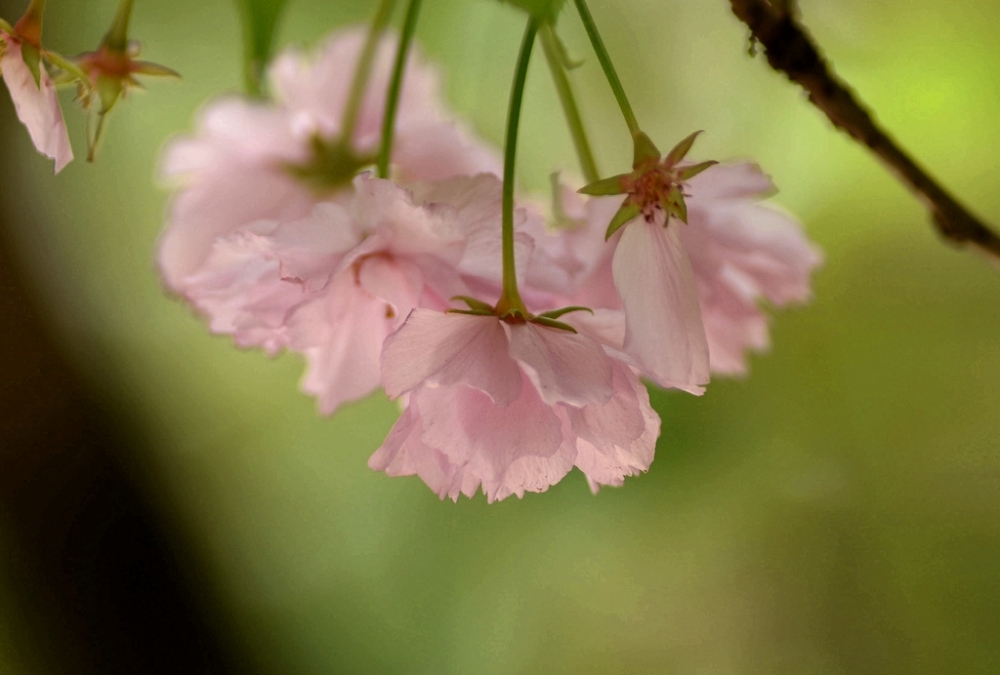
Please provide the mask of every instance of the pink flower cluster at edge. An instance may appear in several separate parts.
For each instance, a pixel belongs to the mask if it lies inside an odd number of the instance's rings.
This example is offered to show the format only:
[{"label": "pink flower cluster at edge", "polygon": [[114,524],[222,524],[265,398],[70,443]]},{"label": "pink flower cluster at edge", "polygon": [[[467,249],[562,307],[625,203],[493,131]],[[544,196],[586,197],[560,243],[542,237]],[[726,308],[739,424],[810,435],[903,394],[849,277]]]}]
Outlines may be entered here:
[{"label": "pink flower cluster at edge", "polygon": [[[456,121],[441,101],[436,72],[417,55],[411,55],[396,123],[392,181],[362,173],[334,190],[318,191],[294,169],[309,164],[317,139],[336,140],[363,35],[355,29],[333,35],[313,58],[293,51],[277,58],[268,74],[274,101],[256,102],[233,96],[207,105],[194,136],[173,141],[166,153],[162,173],[179,186],[160,243],[159,260],[165,283],[207,317],[212,332],[232,335],[238,346],[303,353],[308,365],[301,385],[327,414],[380,388],[405,404],[402,415],[368,465],[391,475],[417,475],[442,498],[484,491],[489,501],[548,489],[576,465],[595,491],[650,467],[660,425],[640,376],[664,386],[701,394],[711,373],[745,374],[747,353],[768,347],[768,318],[757,305],[762,299],[776,307],[809,299],[809,275],[822,259],[791,217],[758,201],[775,190],[768,177],[752,164],[713,167],[686,183],[689,224],[635,219],[604,243],[604,232],[622,198],[583,198],[567,188],[559,195],[562,226],[550,227],[542,210],[525,202],[515,213],[517,276],[528,311],[536,314],[577,304],[591,308],[558,317],[577,332],[530,322],[446,312],[467,307],[451,298],[464,295],[494,305],[501,291],[501,184],[497,154]],[[358,153],[376,149],[395,40],[382,41],[350,144]]]}]

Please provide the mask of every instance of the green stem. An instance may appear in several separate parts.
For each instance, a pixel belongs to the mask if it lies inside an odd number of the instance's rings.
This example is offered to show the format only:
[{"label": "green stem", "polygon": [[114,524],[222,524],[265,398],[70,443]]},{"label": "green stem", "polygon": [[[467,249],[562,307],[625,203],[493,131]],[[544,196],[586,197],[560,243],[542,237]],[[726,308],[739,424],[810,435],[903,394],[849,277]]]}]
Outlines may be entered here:
[{"label": "green stem", "polygon": [[354,73],[350,91],[344,111],[341,133],[341,138],[346,142],[350,143],[359,115],[365,89],[367,85],[377,50],[379,39],[387,25],[395,4],[395,0],[381,0],[374,16]]},{"label": "green stem", "polygon": [[103,41],[104,45],[112,51],[118,53],[126,53],[128,46],[128,26],[133,5],[133,0],[120,0],[112,24],[107,33]]},{"label": "green stem", "polygon": [[615,96],[630,132],[634,136],[640,132],[640,127],[599,33],[585,0],[574,0],[586,31]]},{"label": "green stem", "polygon": [[381,178],[388,178],[390,160],[394,135],[395,122],[402,82],[410,46],[416,27],[422,0],[410,0],[407,10],[395,60],[394,68],[387,95],[383,119],[381,142],[377,165],[377,175]]},{"label": "green stem", "polygon": [[572,138],[586,183],[593,183],[601,178],[592,152],[571,85],[566,72],[557,38],[551,24],[544,24],[540,32],[541,41]]},{"label": "green stem", "polygon": [[530,57],[538,27],[537,21],[533,15],[527,23],[519,53],[511,90],[505,139],[503,183],[502,190],[502,240],[503,292],[496,309],[500,316],[516,309],[527,317],[527,311],[519,294],[516,276],[514,241],[514,176],[519,122],[524,89]]}]

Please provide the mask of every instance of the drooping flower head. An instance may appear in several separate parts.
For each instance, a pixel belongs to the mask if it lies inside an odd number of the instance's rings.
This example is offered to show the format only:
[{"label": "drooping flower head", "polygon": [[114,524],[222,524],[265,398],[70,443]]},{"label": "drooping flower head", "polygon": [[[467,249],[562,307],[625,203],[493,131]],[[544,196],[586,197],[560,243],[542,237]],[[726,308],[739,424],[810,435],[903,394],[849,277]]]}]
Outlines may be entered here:
[{"label": "drooping flower head", "polygon": [[55,86],[44,65],[45,51],[41,43],[43,3],[35,0],[21,19],[13,27],[0,20],[0,73],[9,91],[19,119],[27,129],[37,151],[55,161],[54,172],[59,173],[74,157],[60,107]]},{"label": "drooping flower head", "polygon": [[659,419],[649,406],[648,395],[636,374],[589,336],[528,321],[503,320],[498,316],[450,314],[416,309],[401,328],[387,339],[382,353],[382,376],[389,397],[408,394],[407,407],[380,449],[370,458],[369,465],[390,475],[417,475],[441,497],[472,496],[481,488],[490,502],[529,491],[540,493],[563,478],[575,464],[584,472],[593,485],[620,485],[625,477],[649,468],[659,430]]}]

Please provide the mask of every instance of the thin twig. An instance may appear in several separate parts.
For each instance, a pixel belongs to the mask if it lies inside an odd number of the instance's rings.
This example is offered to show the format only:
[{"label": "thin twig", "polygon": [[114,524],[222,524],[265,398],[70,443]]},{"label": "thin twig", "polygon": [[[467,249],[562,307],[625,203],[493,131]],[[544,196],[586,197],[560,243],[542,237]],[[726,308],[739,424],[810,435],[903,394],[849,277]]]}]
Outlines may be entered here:
[{"label": "thin twig", "polygon": [[810,101],[826,114],[833,124],[870,149],[908,186],[913,190],[929,211],[940,234],[956,243],[976,246],[1000,259],[1000,237],[973,215],[924,170],[883,131],[851,90],[833,71],[804,27],[793,14],[791,3],[775,0],[729,0],[734,14],[750,28],[753,39],[763,45],[769,63],[772,68],[785,74],[808,92]]}]

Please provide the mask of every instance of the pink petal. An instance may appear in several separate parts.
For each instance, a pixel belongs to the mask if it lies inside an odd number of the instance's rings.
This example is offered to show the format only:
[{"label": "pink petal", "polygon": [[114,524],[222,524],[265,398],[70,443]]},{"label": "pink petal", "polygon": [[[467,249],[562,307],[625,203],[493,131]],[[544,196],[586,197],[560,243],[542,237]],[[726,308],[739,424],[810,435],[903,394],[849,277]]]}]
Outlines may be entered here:
[{"label": "pink petal", "polygon": [[469,498],[474,495],[479,484],[472,485],[463,489],[463,476],[456,477],[461,471],[444,454],[424,444],[421,439],[423,428],[418,405],[410,405],[402,414],[394,425],[382,446],[371,457],[367,465],[375,471],[385,471],[388,476],[400,476],[417,475],[441,498],[450,497],[456,501],[459,494],[464,492]]},{"label": "pink petal", "polygon": [[343,257],[363,240],[356,222],[342,205],[331,202],[324,202],[316,205],[308,216],[302,219],[280,224],[273,233],[275,252],[281,262],[281,277],[303,281],[311,290],[323,288],[337,269]]},{"label": "pink petal", "polygon": [[480,482],[490,502],[514,494],[522,496],[525,491],[540,492],[559,481],[572,467],[575,449],[564,440],[561,421],[552,408],[543,402],[529,381],[525,378],[518,398],[505,407],[498,406],[482,391],[461,386],[442,388],[422,388],[413,394],[410,401],[417,400],[423,415],[424,429],[423,442],[447,455],[451,461]]},{"label": "pink petal", "polygon": [[624,349],[640,363],[645,373],[661,386],[672,387],[700,394],[709,379],[709,353],[690,264],[679,238],[680,223],[672,222],[666,227],[658,223],[648,223],[640,218],[626,225],[615,252],[612,265],[615,284],[626,312],[626,333]]},{"label": "pink petal", "polygon": [[546,404],[564,403],[574,406],[583,406],[606,403],[612,396],[612,362],[597,342],[588,337],[563,330],[530,324],[508,326],[510,337],[510,355],[518,360]]},{"label": "pink petal", "polygon": [[626,365],[614,363],[615,396],[606,405],[566,410],[577,438],[577,454],[575,462],[594,484],[620,485],[625,477],[648,470],[653,458],[661,421],[649,403],[648,393],[636,375]]},{"label": "pink petal", "polygon": [[448,387],[463,383],[483,392],[498,405],[507,406],[520,394],[521,377],[518,367],[508,354],[508,339],[497,317],[441,313],[417,308],[409,316],[403,326],[386,340],[382,355],[382,376],[387,395],[394,397],[415,389],[423,383],[435,387]]},{"label": "pink petal", "polygon": [[323,297],[299,307],[287,322],[292,347],[306,355],[309,365],[301,385],[304,392],[318,396],[322,414],[332,414],[341,404],[365,397],[377,388],[380,382],[379,359],[383,341],[398,326],[398,318],[386,301],[371,294],[358,284],[351,272],[338,274],[325,289]]},{"label": "pink petal", "polygon": [[687,184],[692,195],[704,200],[734,200],[759,199],[772,194],[777,191],[769,176],[762,171],[759,166],[753,163],[744,162],[736,164],[724,164],[716,165],[692,178]]},{"label": "pink petal", "polygon": [[203,269],[197,274],[185,278],[182,286],[185,296],[202,312],[210,317],[210,330],[215,333],[232,334],[237,344],[244,347],[262,346],[272,355],[287,345],[284,321],[293,309],[311,297],[302,285],[281,280],[279,273],[279,265],[273,253],[271,239],[247,232],[241,232],[217,241]]},{"label": "pink petal", "polygon": [[8,88],[19,119],[25,126],[37,151],[55,161],[54,172],[58,174],[73,157],[68,135],[61,111],[55,87],[43,64],[39,64],[40,76],[37,86],[34,77],[23,60],[21,42],[0,32],[0,43],[7,45],[0,44],[0,72]]}]

